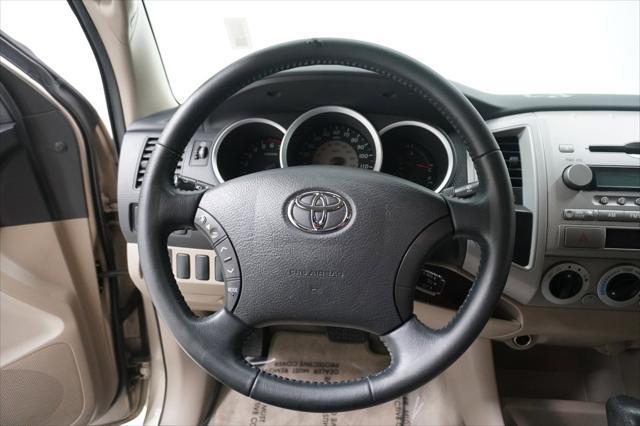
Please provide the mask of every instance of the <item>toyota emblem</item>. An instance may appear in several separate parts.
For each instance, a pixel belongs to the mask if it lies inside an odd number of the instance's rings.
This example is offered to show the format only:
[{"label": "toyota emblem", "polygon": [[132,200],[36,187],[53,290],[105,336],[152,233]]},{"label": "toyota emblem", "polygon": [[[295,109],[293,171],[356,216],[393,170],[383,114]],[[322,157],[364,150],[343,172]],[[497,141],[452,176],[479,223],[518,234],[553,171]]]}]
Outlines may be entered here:
[{"label": "toyota emblem", "polygon": [[349,221],[351,217],[351,208],[348,202],[341,195],[326,191],[310,191],[297,195],[290,203],[288,209],[288,215],[289,219],[294,226],[304,231],[312,233],[327,233],[344,227]]}]

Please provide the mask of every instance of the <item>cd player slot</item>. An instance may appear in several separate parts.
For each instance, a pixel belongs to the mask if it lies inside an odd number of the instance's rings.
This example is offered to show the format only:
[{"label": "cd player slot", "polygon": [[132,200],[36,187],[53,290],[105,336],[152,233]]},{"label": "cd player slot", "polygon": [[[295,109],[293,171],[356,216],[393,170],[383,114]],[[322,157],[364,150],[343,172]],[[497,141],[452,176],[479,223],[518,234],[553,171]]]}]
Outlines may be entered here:
[{"label": "cd player slot", "polygon": [[610,153],[640,154],[640,142],[632,142],[625,145],[589,145],[589,152]]}]

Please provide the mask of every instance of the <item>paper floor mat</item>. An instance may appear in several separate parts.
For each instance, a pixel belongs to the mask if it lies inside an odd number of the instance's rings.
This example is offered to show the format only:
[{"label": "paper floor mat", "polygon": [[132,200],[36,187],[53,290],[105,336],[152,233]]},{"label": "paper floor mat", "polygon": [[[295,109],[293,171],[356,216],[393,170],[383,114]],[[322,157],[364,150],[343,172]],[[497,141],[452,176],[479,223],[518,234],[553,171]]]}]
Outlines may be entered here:
[{"label": "paper floor mat", "polygon": [[[364,425],[396,426],[423,425],[456,425],[462,423],[451,405],[451,399],[447,397],[445,382],[436,380],[412,393],[387,403],[367,409],[340,413],[304,413],[271,406],[251,399],[227,388],[222,390],[210,425],[284,426],[289,425],[314,425],[331,426]],[[388,365],[388,356],[371,353],[367,344],[333,343],[323,334],[288,332],[278,332],[273,337],[268,359],[262,368],[271,373],[297,380],[332,382],[361,377],[380,371]]]}]

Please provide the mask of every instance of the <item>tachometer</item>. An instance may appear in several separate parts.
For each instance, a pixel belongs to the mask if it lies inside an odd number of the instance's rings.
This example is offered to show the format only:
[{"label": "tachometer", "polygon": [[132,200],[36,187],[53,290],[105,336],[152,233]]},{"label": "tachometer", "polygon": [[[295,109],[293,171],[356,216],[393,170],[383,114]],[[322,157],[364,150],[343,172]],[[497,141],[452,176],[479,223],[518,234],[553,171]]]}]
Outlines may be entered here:
[{"label": "tachometer", "polygon": [[282,140],[279,138],[264,136],[250,140],[244,148],[240,152],[239,172],[243,175],[260,171],[272,169],[279,167],[279,153]]},{"label": "tachometer", "polygon": [[281,161],[284,166],[307,165],[315,164],[344,166],[360,168],[370,170],[379,170],[382,159],[379,137],[375,129],[363,116],[356,112],[347,108],[331,106],[317,108],[307,112],[294,121],[285,135],[281,153]]},{"label": "tachometer", "polygon": [[230,179],[252,173],[280,167],[279,157],[284,128],[272,121],[260,118],[251,118],[236,122],[225,128],[219,135],[214,145],[213,160],[213,167],[215,175],[221,182]]}]

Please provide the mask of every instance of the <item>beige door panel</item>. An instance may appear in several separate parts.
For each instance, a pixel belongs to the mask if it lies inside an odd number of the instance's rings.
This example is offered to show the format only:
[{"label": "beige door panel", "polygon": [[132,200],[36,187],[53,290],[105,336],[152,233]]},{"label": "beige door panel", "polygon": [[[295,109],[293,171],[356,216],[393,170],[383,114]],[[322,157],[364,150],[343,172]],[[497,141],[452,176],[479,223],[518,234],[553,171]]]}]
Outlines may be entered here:
[{"label": "beige door panel", "polygon": [[0,382],[0,424],[86,424],[96,413],[105,412],[116,394],[118,377],[108,322],[108,313],[104,311],[97,280],[88,219],[73,219],[64,221],[13,226],[0,228]]}]

